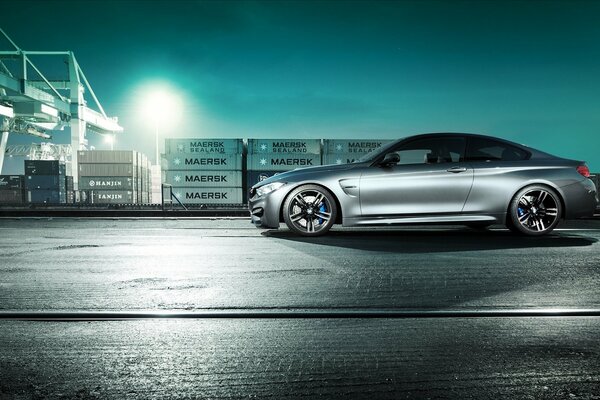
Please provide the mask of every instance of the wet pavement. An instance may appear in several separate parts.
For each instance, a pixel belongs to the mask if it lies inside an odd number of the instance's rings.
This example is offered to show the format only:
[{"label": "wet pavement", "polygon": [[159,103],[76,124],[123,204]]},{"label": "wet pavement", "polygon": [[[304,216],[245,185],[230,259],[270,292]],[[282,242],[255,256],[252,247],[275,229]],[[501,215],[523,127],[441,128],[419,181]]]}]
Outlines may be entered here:
[{"label": "wet pavement", "polygon": [[[234,311],[239,312],[324,310],[375,311],[404,311],[549,309],[600,308],[600,220],[564,224],[551,236],[540,238],[517,237],[502,228],[479,232],[460,227],[410,227],[392,230],[337,229],[325,238],[307,239],[294,236],[285,229],[267,232],[252,227],[247,219],[0,219],[0,311],[92,311]],[[515,398],[600,398],[600,317],[487,318],[452,318],[425,319],[355,318],[192,319],[62,322],[0,321],[0,398],[295,398],[299,397],[390,398],[418,397],[457,398],[504,396]]]}]

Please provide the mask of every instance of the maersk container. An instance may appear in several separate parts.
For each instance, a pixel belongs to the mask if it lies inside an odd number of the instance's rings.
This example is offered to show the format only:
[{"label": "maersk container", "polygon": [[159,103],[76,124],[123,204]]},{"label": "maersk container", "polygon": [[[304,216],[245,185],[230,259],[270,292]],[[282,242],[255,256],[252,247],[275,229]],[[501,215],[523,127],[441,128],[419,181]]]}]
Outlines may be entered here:
[{"label": "maersk container", "polygon": [[321,139],[248,139],[248,153],[253,154],[276,153],[281,155],[308,154],[321,154]]},{"label": "maersk container", "polygon": [[347,164],[352,163],[358,160],[363,155],[359,154],[323,154],[323,165],[338,164]]},{"label": "maersk container", "polygon": [[79,177],[97,177],[101,176],[122,177],[135,177],[134,170],[135,169],[133,164],[79,164]]},{"label": "maersk container", "polygon": [[24,188],[24,175],[0,175],[0,190],[15,190]]},{"label": "maersk container", "polygon": [[242,188],[198,188],[172,187],[173,192],[183,204],[242,204]]},{"label": "maersk container", "polygon": [[135,203],[134,191],[116,190],[91,190],[90,195],[92,204],[131,204]]},{"label": "maersk container", "polygon": [[166,154],[164,158],[162,158],[162,170],[216,170],[221,171],[242,170],[242,156],[237,154],[229,155],[216,155],[176,154]]},{"label": "maersk container", "polygon": [[138,152],[131,150],[92,150],[88,151],[78,151],[78,163],[99,164],[120,164],[137,163]]},{"label": "maersk container", "polygon": [[321,165],[321,155],[309,153],[303,154],[264,153],[266,154],[248,154],[247,159],[247,170],[260,171],[279,171],[292,170],[298,168],[316,166]]},{"label": "maersk container", "polygon": [[4,189],[0,191],[0,204],[14,204],[16,205],[23,204],[24,200],[24,193],[23,189]]},{"label": "maersk container", "polygon": [[377,149],[391,141],[389,140],[380,140],[376,139],[366,140],[351,140],[325,139],[323,148],[324,154],[353,154],[358,158],[363,155]]},{"label": "maersk container", "polygon": [[133,190],[134,184],[133,178],[127,177],[121,177],[118,176],[114,177],[81,177],[79,181],[79,188],[82,190],[92,189],[125,190]]},{"label": "maersk container", "polygon": [[242,139],[223,139],[201,138],[169,138],[165,140],[165,154],[188,154],[203,155],[226,154],[237,154],[241,155],[243,151],[243,143]]},{"label": "maersk container", "polygon": [[164,171],[164,182],[175,186],[184,187],[242,187],[242,171]]},{"label": "maersk container", "polygon": [[249,188],[262,181],[266,179],[286,171],[247,171],[247,188]]},{"label": "maersk container", "polygon": [[66,191],[66,179],[64,175],[29,175],[25,177],[25,190],[36,190],[38,189],[47,190]]},{"label": "maersk container", "polygon": [[25,175],[66,175],[66,168],[65,164],[59,161],[51,160],[25,160],[24,164],[25,166]]},{"label": "maersk container", "polygon": [[27,202],[34,204],[64,204],[66,201],[66,191],[50,190],[44,190],[40,189],[38,190],[31,190],[27,191]]}]

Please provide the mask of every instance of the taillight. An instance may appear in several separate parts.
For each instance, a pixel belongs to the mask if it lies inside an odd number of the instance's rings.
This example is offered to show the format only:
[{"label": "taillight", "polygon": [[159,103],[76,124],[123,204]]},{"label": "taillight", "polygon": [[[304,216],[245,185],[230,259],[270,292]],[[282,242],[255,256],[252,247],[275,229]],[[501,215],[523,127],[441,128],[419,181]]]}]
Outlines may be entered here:
[{"label": "taillight", "polygon": [[584,164],[577,167],[577,172],[583,176],[587,178],[589,178],[590,177],[590,173],[589,169],[587,165]]}]

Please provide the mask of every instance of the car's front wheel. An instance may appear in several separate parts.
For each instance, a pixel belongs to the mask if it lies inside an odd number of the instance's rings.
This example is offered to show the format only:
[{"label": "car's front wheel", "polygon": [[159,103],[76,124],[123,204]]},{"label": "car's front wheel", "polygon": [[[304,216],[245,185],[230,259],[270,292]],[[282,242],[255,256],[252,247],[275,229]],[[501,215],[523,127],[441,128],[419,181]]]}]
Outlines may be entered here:
[{"label": "car's front wheel", "polygon": [[555,228],[559,221],[562,214],[562,206],[558,194],[551,188],[544,186],[535,185],[526,187],[519,191],[512,200],[508,210],[507,225],[513,231],[524,234],[534,236],[540,236],[549,233]]},{"label": "car's front wheel", "polygon": [[283,207],[283,215],[285,223],[291,231],[303,236],[319,236],[327,233],[335,222],[337,214],[337,208],[335,200],[329,191],[320,186],[314,185],[303,185],[292,191],[288,196]]}]

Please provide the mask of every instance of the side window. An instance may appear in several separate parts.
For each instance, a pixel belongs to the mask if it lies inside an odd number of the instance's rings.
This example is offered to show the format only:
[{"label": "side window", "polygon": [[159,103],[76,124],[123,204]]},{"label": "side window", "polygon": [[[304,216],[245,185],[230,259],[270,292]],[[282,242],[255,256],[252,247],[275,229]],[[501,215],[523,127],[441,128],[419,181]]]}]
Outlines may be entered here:
[{"label": "side window", "polygon": [[449,163],[463,161],[465,149],[465,141],[463,138],[449,137],[437,137],[439,138],[422,139],[413,141],[403,145],[395,151],[400,157],[400,162],[398,165]]},{"label": "side window", "polygon": [[470,138],[467,150],[467,161],[514,161],[525,160],[529,158],[529,153],[519,148],[504,143],[489,139],[483,138]]}]

